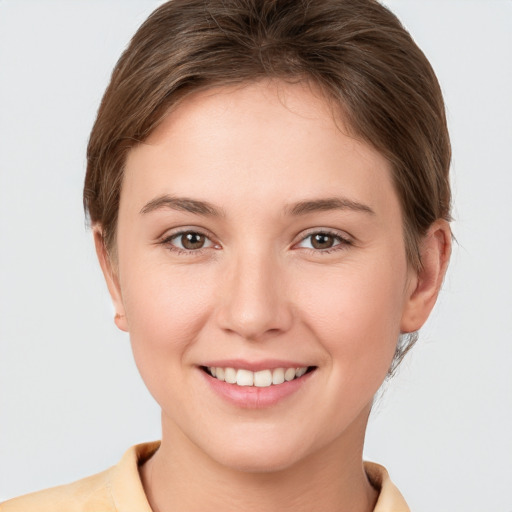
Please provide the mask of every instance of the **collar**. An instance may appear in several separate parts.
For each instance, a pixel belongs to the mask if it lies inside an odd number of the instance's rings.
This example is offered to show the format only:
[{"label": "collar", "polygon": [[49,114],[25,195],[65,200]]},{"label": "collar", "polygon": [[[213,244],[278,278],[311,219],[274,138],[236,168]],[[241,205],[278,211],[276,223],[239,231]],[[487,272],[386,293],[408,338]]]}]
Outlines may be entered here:
[{"label": "collar", "polygon": [[[111,469],[109,486],[116,508],[119,512],[152,512],[146,497],[139,474],[139,467],[155,453],[161,444],[158,440],[154,442],[146,443],[133,446],[126,452],[119,463]],[[379,497],[374,512],[411,512],[400,492],[392,482],[387,471],[383,466],[370,462],[364,462],[364,468],[371,483],[379,492]]]}]

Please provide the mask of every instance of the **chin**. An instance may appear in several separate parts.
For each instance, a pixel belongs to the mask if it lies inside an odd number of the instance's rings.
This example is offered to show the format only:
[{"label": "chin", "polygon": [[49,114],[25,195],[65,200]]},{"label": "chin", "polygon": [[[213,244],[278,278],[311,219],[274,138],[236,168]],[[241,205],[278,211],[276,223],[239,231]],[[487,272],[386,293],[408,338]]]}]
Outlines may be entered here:
[{"label": "chin", "polygon": [[307,455],[305,440],[291,439],[289,435],[284,435],[282,430],[276,436],[271,433],[253,433],[249,436],[226,436],[222,443],[217,445],[211,444],[205,450],[211,458],[224,467],[244,473],[265,473],[276,472],[288,469],[296,464]]},{"label": "chin", "polygon": [[223,466],[232,470],[243,473],[272,473],[286,470],[295,465],[301,458],[297,453],[274,452],[270,452],[264,449],[259,449],[252,451],[246,449],[235,452],[222,454],[216,461]]}]

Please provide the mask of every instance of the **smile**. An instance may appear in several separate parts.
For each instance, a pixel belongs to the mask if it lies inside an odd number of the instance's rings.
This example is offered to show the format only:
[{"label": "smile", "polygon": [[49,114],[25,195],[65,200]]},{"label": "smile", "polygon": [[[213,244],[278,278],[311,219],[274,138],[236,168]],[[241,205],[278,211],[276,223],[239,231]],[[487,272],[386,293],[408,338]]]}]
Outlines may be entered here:
[{"label": "smile", "polygon": [[246,369],[237,369],[229,367],[203,367],[204,370],[211,376],[220,381],[239,386],[248,387],[252,386],[261,388],[278,385],[297,379],[314,369],[314,367],[284,368],[266,369],[254,372]]}]

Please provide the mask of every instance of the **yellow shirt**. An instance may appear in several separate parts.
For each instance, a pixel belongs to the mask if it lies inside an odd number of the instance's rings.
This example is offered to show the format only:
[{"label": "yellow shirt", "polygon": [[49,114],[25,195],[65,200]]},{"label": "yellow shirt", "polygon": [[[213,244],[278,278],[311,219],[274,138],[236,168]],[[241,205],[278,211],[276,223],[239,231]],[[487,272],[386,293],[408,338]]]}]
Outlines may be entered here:
[{"label": "yellow shirt", "polygon": [[[7,501],[0,505],[0,512],[151,512],[140,478],[138,469],[141,464],[153,455],[159,446],[160,442],[154,442],[137,445],[129,449],[124,455],[119,463],[108,470],[73,483],[33,493]],[[409,508],[398,490],[391,481],[385,468],[377,464],[365,462],[365,470],[372,484],[380,493],[374,512],[410,512]]]}]

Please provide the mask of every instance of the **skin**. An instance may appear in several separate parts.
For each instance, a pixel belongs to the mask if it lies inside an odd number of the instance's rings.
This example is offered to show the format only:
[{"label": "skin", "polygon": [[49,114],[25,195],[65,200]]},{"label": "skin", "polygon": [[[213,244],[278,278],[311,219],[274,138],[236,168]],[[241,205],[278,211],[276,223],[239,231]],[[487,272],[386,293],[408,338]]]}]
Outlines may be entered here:
[{"label": "skin", "polygon": [[[364,473],[362,458],[364,435],[372,400],[390,366],[399,334],[420,329],[435,303],[450,254],[450,230],[444,220],[434,223],[421,245],[423,268],[418,274],[408,263],[404,245],[402,216],[387,160],[369,145],[350,136],[313,86],[267,81],[197,93],[180,104],[145,142],[129,152],[121,194],[115,261],[111,261],[103,245],[100,225],[95,230],[97,251],[117,313],[116,325],[129,333],[136,363],[148,388],[162,408],[162,446],[141,469],[142,482],[154,511],[215,509],[236,510],[373,511],[377,495]],[[296,361],[316,368],[298,391],[272,406],[254,409],[235,406],[211,390],[200,367],[208,361],[235,358],[253,362],[270,358]],[[220,215],[197,213],[162,205],[162,196],[208,202]],[[203,249],[180,251],[180,230],[199,232],[207,236]],[[341,197],[341,203],[306,208],[307,212],[292,212],[294,204]],[[329,249],[315,248],[311,234],[328,232]]]}]

